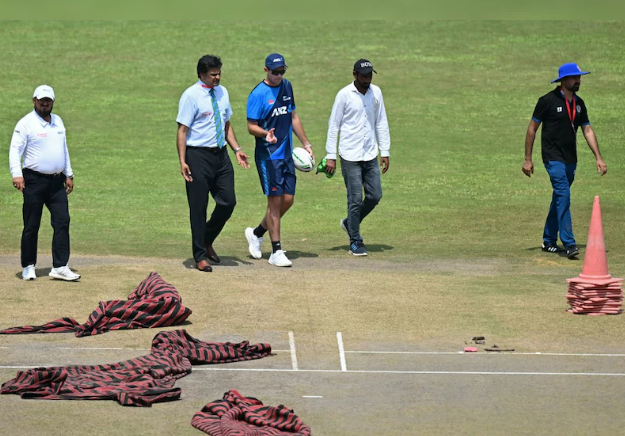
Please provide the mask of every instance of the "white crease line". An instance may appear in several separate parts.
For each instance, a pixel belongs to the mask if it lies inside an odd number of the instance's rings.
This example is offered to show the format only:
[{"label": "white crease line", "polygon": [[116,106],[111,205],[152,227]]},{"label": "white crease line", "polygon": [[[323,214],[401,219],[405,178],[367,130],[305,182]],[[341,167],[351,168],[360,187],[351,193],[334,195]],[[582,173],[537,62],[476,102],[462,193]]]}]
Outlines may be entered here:
[{"label": "white crease line", "polygon": [[320,399],[324,397],[322,396],[306,395],[302,396],[302,398],[307,398]]},{"label": "white crease line", "polygon": [[[151,351],[151,349],[137,348],[113,347],[65,347],[47,346],[38,347],[41,349],[74,350],[88,351],[91,350],[118,350],[125,351],[123,350],[134,351]],[[37,348],[36,346],[32,347],[27,346],[17,347],[12,347],[0,346],[0,349],[18,349],[22,350],[33,349]],[[272,349],[272,352],[288,352],[291,350],[280,350]]]},{"label": "white crease line", "polygon": [[43,346],[39,347],[35,346],[9,347],[0,347],[0,348],[5,349],[16,349],[25,350],[38,348],[39,349],[44,349],[48,350],[52,349],[61,350],[113,350],[144,351],[150,351],[150,349],[138,348],[116,347],[68,347],[48,346]]},{"label": "white crease line", "polygon": [[426,355],[473,355],[471,356],[480,355],[531,355],[554,356],[569,356],[592,357],[625,357],[625,354],[611,354],[589,353],[561,353],[539,352],[506,352],[502,351],[498,352],[493,352],[465,353],[464,351],[448,352],[425,351],[421,352],[415,351],[345,351],[345,353],[356,354],[403,354]]},{"label": "white crease line", "polygon": [[[625,354],[607,353],[565,353],[543,352],[489,352],[467,353],[463,351],[443,352],[445,351],[392,351],[344,350],[344,354],[389,354],[422,355],[469,355],[473,356],[480,355],[533,355],[552,356],[609,357],[625,357]],[[114,347],[69,347],[45,346],[40,347],[46,349],[71,350],[80,350],[84,351],[95,350],[115,350],[150,351],[150,349],[140,348]],[[36,345],[32,347],[28,346],[15,347],[9,346],[0,346],[0,349],[17,349],[24,350],[30,348],[36,348]],[[293,352],[294,348],[289,350],[276,349],[272,349],[272,352]],[[289,332],[289,339],[293,333]]]},{"label": "white crease line", "polygon": [[[543,352],[489,352],[467,353],[463,351],[444,352],[442,351],[389,351],[343,350],[344,354],[400,354],[409,355],[468,355],[472,356],[481,355],[539,355],[543,356],[598,357],[625,357],[625,354],[595,353],[565,353]],[[74,350],[88,351],[93,350],[101,351],[103,350],[136,351],[149,351],[152,349],[138,348],[116,347],[69,347],[45,346],[39,347],[43,349]],[[0,346],[0,349],[16,349],[25,350],[31,348],[37,348],[37,346],[24,346],[20,347]],[[294,345],[290,350],[282,349],[272,349],[272,352],[287,352],[294,353]],[[293,332],[289,332],[289,339],[290,339]]]},{"label": "white crease line", "polygon": [[[423,352],[409,351],[345,351],[345,353],[352,354],[401,354],[434,355],[449,355],[466,354],[462,351],[448,352],[425,351]],[[474,352],[470,354],[475,354]]]},{"label": "white crease line", "polygon": [[40,368],[59,367],[63,365],[45,364],[44,365],[30,366],[0,366],[0,369],[29,369]]},{"label": "white crease line", "polygon": [[298,370],[298,366],[296,352],[295,346],[294,335],[292,331],[289,331],[288,334],[289,338],[289,342],[291,357],[292,368],[295,372],[296,371]]},{"label": "white crease line", "polygon": [[54,347],[55,349],[64,350],[113,350],[146,351],[150,351],[150,349],[139,348],[135,348],[113,347]]},{"label": "white crease line", "polygon": [[[197,367],[193,366],[193,371],[213,371],[268,372],[287,372],[310,373],[332,373],[339,374],[343,373],[360,374],[379,374],[402,375],[410,374],[417,375],[514,375],[537,376],[596,376],[625,377],[625,373],[569,373],[547,372],[490,372],[486,371],[482,372],[478,371],[411,371],[389,370],[307,370],[298,369],[297,371],[291,369],[235,368],[223,368]],[[38,366],[0,366],[0,369],[31,369],[41,367],[57,367],[63,365],[40,365]],[[69,365],[72,366],[81,366],[79,365]]]},{"label": "white crease line", "polygon": [[336,335],[338,344],[340,361],[341,369],[343,371],[347,371],[346,364],[345,354],[342,337],[342,333],[338,331]]},{"label": "white crease line", "polygon": [[486,371],[482,372],[478,371],[411,371],[377,370],[306,370],[300,369],[296,372],[291,369],[281,369],[225,368],[215,368],[193,367],[193,371],[233,371],[256,372],[291,372],[324,373],[332,373],[371,374],[397,374],[434,375],[517,375],[540,376],[602,376],[625,377],[625,373],[563,373],[541,372],[490,372]]}]

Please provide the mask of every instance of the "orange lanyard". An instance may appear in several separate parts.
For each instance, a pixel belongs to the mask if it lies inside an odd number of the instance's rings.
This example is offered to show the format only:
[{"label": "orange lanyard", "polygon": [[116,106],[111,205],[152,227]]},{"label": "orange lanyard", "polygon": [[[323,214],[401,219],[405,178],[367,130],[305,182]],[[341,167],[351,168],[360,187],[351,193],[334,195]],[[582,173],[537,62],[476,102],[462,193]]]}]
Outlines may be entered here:
[{"label": "orange lanyard", "polygon": [[574,130],[575,128],[574,124],[576,113],[576,98],[574,94],[573,97],[573,102],[572,107],[569,106],[569,102],[567,98],[565,96],[565,99],[567,110],[568,115],[572,126]]}]

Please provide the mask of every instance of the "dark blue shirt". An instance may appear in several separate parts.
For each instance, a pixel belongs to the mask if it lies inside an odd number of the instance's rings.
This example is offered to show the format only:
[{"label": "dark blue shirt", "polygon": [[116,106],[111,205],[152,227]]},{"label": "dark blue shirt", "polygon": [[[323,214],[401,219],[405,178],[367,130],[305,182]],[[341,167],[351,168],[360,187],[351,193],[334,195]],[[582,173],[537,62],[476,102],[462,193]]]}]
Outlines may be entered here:
[{"label": "dark blue shirt", "polygon": [[249,95],[247,105],[247,120],[257,121],[259,126],[268,131],[273,128],[277,140],[277,144],[270,144],[263,138],[256,137],[255,159],[258,161],[263,160],[275,160],[291,158],[292,152],[292,112],[296,109],[292,86],[288,80],[283,79],[279,86],[274,87],[267,85],[264,81],[258,84]]}]

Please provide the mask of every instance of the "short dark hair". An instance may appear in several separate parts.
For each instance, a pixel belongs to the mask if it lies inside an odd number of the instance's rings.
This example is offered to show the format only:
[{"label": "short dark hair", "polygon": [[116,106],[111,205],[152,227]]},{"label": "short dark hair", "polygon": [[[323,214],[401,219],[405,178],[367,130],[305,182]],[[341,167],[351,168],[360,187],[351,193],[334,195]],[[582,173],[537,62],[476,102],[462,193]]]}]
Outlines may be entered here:
[{"label": "short dark hair", "polygon": [[210,55],[205,55],[199,59],[197,66],[197,74],[199,79],[201,73],[206,73],[210,69],[216,68],[221,70],[222,64],[221,60],[218,56]]}]

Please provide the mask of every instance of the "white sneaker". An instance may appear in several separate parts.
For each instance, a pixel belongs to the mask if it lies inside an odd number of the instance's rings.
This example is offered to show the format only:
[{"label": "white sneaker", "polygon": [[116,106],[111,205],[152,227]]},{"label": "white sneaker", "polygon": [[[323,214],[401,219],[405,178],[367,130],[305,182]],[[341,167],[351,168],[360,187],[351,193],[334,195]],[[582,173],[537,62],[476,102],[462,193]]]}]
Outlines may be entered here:
[{"label": "white sneaker", "polygon": [[35,280],[36,278],[35,265],[28,265],[28,266],[24,268],[22,275],[23,280]]},{"label": "white sneaker", "polygon": [[292,266],[292,262],[285,256],[286,251],[282,250],[279,250],[274,253],[272,253],[268,261],[270,264],[281,267],[288,267]]},{"label": "white sneaker", "polygon": [[347,227],[347,218],[343,218],[345,219],[341,219],[340,224],[341,227],[344,232],[349,236],[349,233]]},{"label": "white sneaker", "polygon": [[249,245],[248,249],[251,256],[256,259],[262,259],[261,244],[263,240],[262,236],[261,238],[257,237],[254,233],[254,228],[248,227],[245,231],[245,235]]},{"label": "white sneaker", "polygon": [[49,274],[50,277],[57,279],[68,281],[76,281],[82,277],[78,274],[72,272],[68,266],[63,266],[56,268],[52,268]]}]

